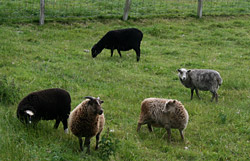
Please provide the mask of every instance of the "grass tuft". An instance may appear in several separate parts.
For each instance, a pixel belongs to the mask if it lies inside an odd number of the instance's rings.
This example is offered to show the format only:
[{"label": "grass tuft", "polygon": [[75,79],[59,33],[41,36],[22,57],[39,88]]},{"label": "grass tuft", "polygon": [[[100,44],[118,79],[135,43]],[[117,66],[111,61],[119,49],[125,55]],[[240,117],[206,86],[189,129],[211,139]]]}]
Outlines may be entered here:
[{"label": "grass tuft", "polygon": [[4,76],[0,76],[0,102],[5,105],[8,105],[15,104],[18,99],[19,101],[20,96],[19,92],[20,90],[15,83],[14,79],[10,77],[9,79],[6,75],[2,75]]}]

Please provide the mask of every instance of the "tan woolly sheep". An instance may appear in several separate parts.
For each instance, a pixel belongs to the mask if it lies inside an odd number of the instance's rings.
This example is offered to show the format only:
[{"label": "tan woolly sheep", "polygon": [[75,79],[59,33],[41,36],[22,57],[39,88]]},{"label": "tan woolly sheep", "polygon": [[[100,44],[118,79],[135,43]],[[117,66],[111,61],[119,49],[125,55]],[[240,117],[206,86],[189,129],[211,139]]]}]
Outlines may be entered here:
[{"label": "tan woolly sheep", "polygon": [[78,137],[80,146],[80,150],[83,151],[82,144],[82,137],[86,137],[85,138],[84,146],[87,146],[87,153],[90,153],[90,139],[95,136],[96,136],[96,146],[95,148],[97,151],[98,147],[98,143],[100,135],[104,127],[105,121],[103,110],[101,106],[103,102],[99,97],[97,98],[92,97],[88,96],[86,100],[85,100],[81,103],[70,113],[69,120],[69,127],[71,131],[74,135]]},{"label": "tan woolly sheep", "polygon": [[168,134],[168,140],[170,143],[171,137],[171,128],[178,129],[179,129],[180,134],[183,141],[184,139],[183,130],[187,127],[189,116],[187,110],[186,110],[181,102],[177,100],[168,99],[156,98],[148,98],[141,102],[141,111],[140,118],[138,122],[137,131],[138,132],[140,131],[141,125],[146,124],[147,124],[149,131],[152,132],[152,128],[151,125],[155,127],[162,127],[166,129]]}]

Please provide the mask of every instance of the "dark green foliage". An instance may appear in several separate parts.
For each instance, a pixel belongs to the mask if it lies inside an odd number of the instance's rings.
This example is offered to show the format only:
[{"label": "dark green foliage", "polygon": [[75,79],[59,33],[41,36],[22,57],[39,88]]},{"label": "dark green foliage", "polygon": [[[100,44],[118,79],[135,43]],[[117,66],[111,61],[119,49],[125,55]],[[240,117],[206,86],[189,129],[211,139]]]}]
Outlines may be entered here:
[{"label": "dark green foliage", "polygon": [[103,160],[109,160],[111,155],[112,156],[115,155],[115,154],[117,151],[119,147],[119,141],[115,136],[113,132],[114,131],[109,131],[109,127],[104,135],[102,135],[101,141],[100,139],[99,145],[98,156]]}]

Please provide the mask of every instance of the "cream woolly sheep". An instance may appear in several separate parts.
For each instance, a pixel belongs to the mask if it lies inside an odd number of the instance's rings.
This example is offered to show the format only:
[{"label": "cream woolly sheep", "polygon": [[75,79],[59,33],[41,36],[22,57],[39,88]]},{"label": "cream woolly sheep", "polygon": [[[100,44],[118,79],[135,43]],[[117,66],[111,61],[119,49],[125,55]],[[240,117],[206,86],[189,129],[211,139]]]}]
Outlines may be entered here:
[{"label": "cream woolly sheep", "polygon": [[80,146],[80,150],[83,151],[82,144],[82,137],[86,137],[85,138],[84,146],[87,146],[87,153],[90,153],[90,139],[95,136],[96,136],[96,146],[95,148],[97,151],[98,147],[98,143],[100,135],[104,127],[105,121],[103,110],[101,106],[103,102],[99,97],[97,98],[87,96],[85,100],[81,103],[70,113],[69,120],[69,127],[71,131],[74,135],[78,137]]},{"label": "cream woolly sheep", "polygon": [[188,113],[181,102],[177,100],[168,99],[156,98],[148,98],[141,102],[141,111],[140,118],[138,122],[137,131],[138,132],[140,131],[141,125],[146,124],[147,124],[149,131],[152,132],[152,129],[151,125],[155,127],[162,127],[166,129],[168,134],[168,140],[170,143],[171,137],[171,128],[178,129],[179,129],[180,134],[183,141],[184,139],[183,131],[187,126],[189,117]]}]

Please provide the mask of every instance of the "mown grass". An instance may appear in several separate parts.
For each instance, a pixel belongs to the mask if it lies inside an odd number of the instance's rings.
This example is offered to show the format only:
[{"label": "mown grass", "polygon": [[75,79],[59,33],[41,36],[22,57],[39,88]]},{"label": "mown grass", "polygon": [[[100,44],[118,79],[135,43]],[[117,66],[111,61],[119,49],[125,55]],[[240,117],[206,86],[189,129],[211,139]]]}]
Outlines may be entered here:
[{"label": "mown grass", "polygon": [[[112,134],[114,140],[118,140],[117,144],[112,145],[116,148],[115,154],[111,156],[111,160],[245,160],[249,159],[250,143],[249,113],[250,103],[250,63],[249,15],[241,17],[207,17],[203,19],[188,18],[184,19],[154,19],[130,20],[126,22],[118,20],[97,20],[69,23],[46,23],[43,27],[35,24],[23,24],[1,25],[0,30],[0,74],[1,78],[8,77],[4,87],[12,88],[13,82],[16,90],[9,90],[17,94],[14,104],[10,101],[0,104],[0,152],[0,160],[102,160],[98,154],[102,150],[94,151],[95,140],[92,139],[90,156],[80,152],[77,138],[71,134],[65,135],[61,124],[58,130],[53,129],[54,121],[41,121],[35,129],[23,125],[16,119],[16,109],[20,99],[33,91],[55,87],[64,88],[70,92],[72,99],[72,110],[82,101],[84,96],[99,96],[106,102],[102,105],[105,110],[106,124],[103,134],[107,133],[107,129],[114,130]],[[184,104],[190,115],[189,125],[185,131],[186,141],[182,143],[177,130],[172,130],[172,144],[167,142],[165,129],[154,128],[154,133],[149,133],[144,125],[140,133],[136,133],[137,122],[140,112],[140,104],[143,99],[148,97],[157,97],[178,99]],[[136,62],[135,51],[122,52],[122,58],[115,52],[111,59],[109,50],[105,50],[94,59],[88,51],[108,30],[137,26],[144,34],[141,49],[142,53],[140,62]],[[198,100],[196,96],[190,101],[190,90],[181,85],[178,79],[176,69],[181,67],[190,68],[207,68],[219,71],[223,79],[223,83],[219,91],[219,103],[210,102],[211,96],[210,92],[199,92],[203,100]]]}]

